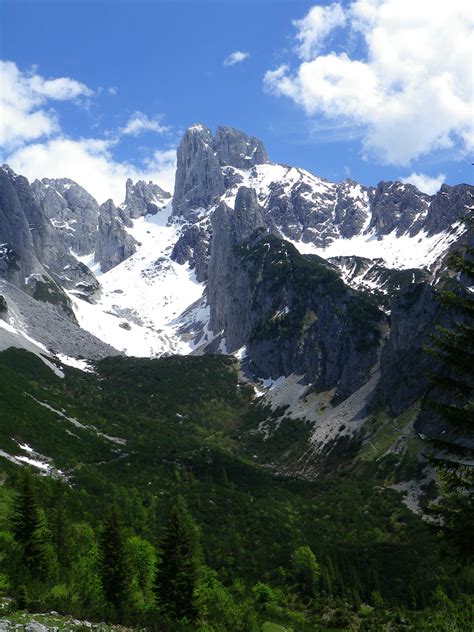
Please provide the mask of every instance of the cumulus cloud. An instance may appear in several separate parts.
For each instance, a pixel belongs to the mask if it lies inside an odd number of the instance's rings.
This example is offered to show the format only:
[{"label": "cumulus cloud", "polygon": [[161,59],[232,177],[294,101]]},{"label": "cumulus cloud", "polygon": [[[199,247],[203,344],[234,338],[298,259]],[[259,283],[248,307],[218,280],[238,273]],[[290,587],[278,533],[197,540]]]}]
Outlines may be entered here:
[{"label": "cumulus cloud", "polygon": [[124,200],[126,179],[153,181],[172,193],[176,163],[176,150],[156,151],[139,167],[123,162],[115,161],[112,154],[112,148],[117,141],[89,138],[74,140],[63,137],[58,137],[42,143],[33,143],[17,149],[6,160],[16,172],[24,175],[31,181],[37,178],[48,177],[52,178],[69,177],[76,181],[88,191],[101,203],[111,197],[117,205]]},{"label": "cumulus cloud", "polygon": [[[84,84],[73,79],[65,77],[46,79],[35,71],[22,72],[14,62],[0,61],[0,146],[2,150],[2,160],[8,163],[16,172],[26,176],[30,180],[46,177],[56,178],[67,177],[74,179],[91,193],[100,203],[111,197],[117,204],[123,201],[125,194],[125,183],[128,178],[154,181],[168,191],[173,191],[176,156],[175,150],[156,151],[139,165],[116,161],[112,151],[123,135],[136,136],[145,131],[162,133],[169,129],[160,123],[160,117],[150,118],[141,112],[135,112],[123,128],[105,138],[86,138],[74,139],[66,137],[60,125],[58,116],[51,106],[53,102],[70,101],[90,97],[95,93]],[[109,92],[114,93],[115,89],[109,88]],[[97,94],[104,90],[98,89]]]},{"label": "cumulus cloud", "polygon": [[250,56],[251,55],[247,52],[239,51],[235,51],[225,58],[223,65],[227,67],[232,66],[238,63],[242,62]]},{"label": "cumulus cloud", "polygon": [[84,84],[67,77],[62,77],[54,79],[46,79],[35,72],[22,72],[13,61],[0,61],[0,145],[10,149],[17,147],[25,142],[37,139],[44,136],[49,136],[59,131],[59,125],[56,114],[48,106],[48,101],[74,101],[81,97],[89,97],[94,93]]},{"label": "cumulus cloud", "polygon": [[[365,155],[374,155],[387,164],[407,165],[412,160],[439,148],[451,148],[456,151],[467,151],[473,147],[472,113],[474,94],[471,61],[473,43],[473,17],[470,0],[434,3],[430,0],[355,0],[344,9],[338,4],[312,8],[304,19],[296,21],[296,50],[299,57],[298,67],[294,70],[287,64],[266,73],[264,80],[266,88],[275,94],[289,97],[302,107],[309,117],[318,116],[363,128],[362,146]],[[346,52],[327,51],[320,55],[322,45],[334,28],[344,26],[346,37],[361,36],[366,52],[364,59],[351,58]]]},{"label": "cumulus cloud", "polygon": [[120,130],[122,134],[135,136],[148,131],[155,132],[160,134],[168,131],[168,127],[161,124],[161,116],[157,116],[153,118],[150,118],[145,114],[137,110],[129,119],[124,127]]},{"label": "cumulus cloud", "polygon": [[296,50],[302,59],[308,60],[318,53],[324,41],[336,27],[344,26],[346,22],[346,14],[339,3],[335,3],[325,6],[313,6],[302,20],[293,20],[293,24],[297,29],[296,39],[299,43]]},{"label": "cumulus cloud", "polygon": [[421,191],[429,195],[433,195],[438,192],[441,186],[445,181],[446,175],[442,173],[438,174],[438,176],[432,177],[426,174],[413,172],[409,175],[399,179],[403,182],[412,184],[418,188]]}]

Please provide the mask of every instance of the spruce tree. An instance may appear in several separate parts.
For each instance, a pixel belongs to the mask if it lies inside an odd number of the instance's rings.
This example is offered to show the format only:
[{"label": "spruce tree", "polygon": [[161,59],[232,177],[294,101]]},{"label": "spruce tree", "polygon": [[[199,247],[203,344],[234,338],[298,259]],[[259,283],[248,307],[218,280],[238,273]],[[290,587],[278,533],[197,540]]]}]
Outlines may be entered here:
[{"label": "spruce tree", "polygon": [[17,496],[14,500],[12,521],[14,537],[20,549],[20,557],[23,568],[34,573],[37,578],[44,579],[48,578],[54,570],[56,561],[50,539],[50,534],[47,528],[45,517],[38,500],[34,480],[30,472],[26,471],[21,479]]},{"label": "spruce tree", "polygon": [[186,620],[190,622],[195,621],[198,615],[195,592],[198,575],[199,560],[196,528],[187,510],[183,500],[180,497],[171,510],[169,518],[164,528],[156,574],[155,589],[158,604],[162,612],[174,620]]},{"label": "spruce tree", "polygon": [[109,513],[103,525],[100,536],[101,581],[105,598],[114,608],[117,614],[123,614],[127,604],[130,590],[131,573],[127,555],[126,540],[122,523],[117,508],[113,508]]},{"label": "spruce tree", "polygon": [[[474,450],[472,444],[474,425],[474,326],[473,322],[474,308],[474,295],[471,289],[474,284],[474,248],[467,246],[463,250],[455,252],[448,259],[449,266],[456,274],[456,278],[450,280],[450,287],[439,293],[441,304],[455,315],[453,324],[447,327],[438,327],[431,351],[443,362],[443,371],[434,379],[441,395],[429,404],[446,421],[446,432],[432,441],[438,453],[432,459],[436,467],[440,493],[439,501],[431,507],[440,520],[440,530],[448,543],[461,551],[464,558],[474,558],[474,540],[471,535],[474,522]],[[467,239],[472,240],[473,219],[468,221]],[[462,442],[451,438],[457,434],[466,437],[467,441]]]}]

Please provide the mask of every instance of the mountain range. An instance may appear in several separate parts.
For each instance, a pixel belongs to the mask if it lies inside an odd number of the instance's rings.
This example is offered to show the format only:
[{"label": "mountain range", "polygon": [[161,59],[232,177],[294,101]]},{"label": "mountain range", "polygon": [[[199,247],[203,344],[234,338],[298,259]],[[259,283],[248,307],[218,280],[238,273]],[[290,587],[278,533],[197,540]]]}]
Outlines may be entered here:
[{"label": "mountain range", "polygon": [[[467,184],[445,185],[432,197],[402,182],[383,182],[368,187],[349,180],[333,183],[296,167],[271,162],[261,141],[229,127],[218,127],[215,133],[200,123],[187,129],[178,147],[175,186],[172,195],[153,183],[126,181],[124,202],[117,206],[111,199],[100,205],[84,188],[69,178],[28,181],[5,165],[0,170],[0,291],[5,306],[0,314],[0,349],[15,345],[33,352],[57,369],[61,362],[88,369],[90,363],[111,355],[154,357],[173,355],[231,354],[238,359],[242,376],[252,384],[263,408],[275,411],[285,406],[285,416],[311,421],[311,436],[296,464],[281,453],[279,468],[310,477],[320,470],[319,454],[328,454],[339,445],[356,441],[366,444],[374,434],[367,421],[382,410],[392,420],[410,411],[404,430],[413,437],[442,431],[442,424],[418,406],[430,387],[428,373],[433,361],[423,350],[435,326],[451,319],[436,300],[437,290],[451,274],[446,263],[447,253],[470,239],[463,219],[474,207],[474,187]],[[254,430],[264,436],[272,430],[269,416]],[[387,449],[399,449],[399,432]]]}]

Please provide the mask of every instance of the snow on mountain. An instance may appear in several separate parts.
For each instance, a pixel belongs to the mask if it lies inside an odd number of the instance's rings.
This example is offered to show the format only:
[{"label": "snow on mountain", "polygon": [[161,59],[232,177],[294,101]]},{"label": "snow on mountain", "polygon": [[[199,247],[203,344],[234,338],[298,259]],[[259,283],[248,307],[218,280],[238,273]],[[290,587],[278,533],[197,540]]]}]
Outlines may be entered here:
[{"label": "snow on mountain", "polygon": [[447,231],[428,237],[424,231],[414,236],[404,235],[397,237],[394,231],[388,235],[378,238],[374,231],[360,234],[348,239],[340,238],[335,240],[325,248],[319,248],[310,243],[305,243],[301,241],[291,241],[302,254],[314,254],[327,259],[338,257],[356,256],[363,257],[373,260],[379,259],[387,267],[399,269],[428,268],[465,232],[465,226],[458,222],[451,231]]},{"label": "snow on mountain", "polygon": [[74,311],[80,326],[127,355],[144,356],[155,356],[172,353],[186,354],[191,351],[191,343],[179,334],[181,313],[202,296],[204,285],[196,281],[194,273],[187,265],[180,265],[170,259],[171,251],[179,236],[179,226],[170,222],[171,203],[166,208],[155,215],[149,215],[132,220],[132,227],[127,229],[140,245],[136,253],[106,273],[101,274],[93,263],[93,256],[80,258],[82,262],[92,267],[101,285],[101,295],[94,304],[78,299],[74,294],[70,293]]}]

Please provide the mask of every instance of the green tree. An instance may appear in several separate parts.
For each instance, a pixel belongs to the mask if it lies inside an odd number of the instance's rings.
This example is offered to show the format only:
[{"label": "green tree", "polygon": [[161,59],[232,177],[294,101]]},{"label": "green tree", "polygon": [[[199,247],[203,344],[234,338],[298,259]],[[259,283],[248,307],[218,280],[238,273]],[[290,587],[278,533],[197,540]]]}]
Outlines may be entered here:
[{"label": "green tree", "polygon": [[106,599],[114,608],[118,614],[123,613],[127,606],[130,594],[130,580],[131,576],[130,567],[126,546],[126,538],[120,516],[117,508],[112,508],[109,513],[103,525],[100,535],[100,546],[101,578],[104,595]]},{"label": "green tree", "polygon": [[13,511],[12,522],[14,538],[19,547],[21,563],[24,571],[34,572],[35,576],[43,581],[52,575],[56,567],[56,560],[45,518],[44,513],[39,503],[34,480],[30,472],[26,471],[20,481],[19,490],[13,504]]},{"label": "green tree", "polygon": [[292,571],[295,584],[298,590],[303,596],[312,597],[316,595],[318,581],[320,574],[320,567],[312,550],[307,546],[299,546],[294,552],[292,559]]},{"label": "green tree", "polygon": [[134,606],[137,610],[146,610],[152,606],[154,602],[153,588],[154,582],[156,563],[156,555],[154,547],[146,540],[138,536],[133,536],[128,539],[126,544],[128,559],[130,560],[131,574],[130,582],[132,593],[132,599]]},{"label": "green tree", "polygon": [[88,616],[102,616],[105,603],[101,578],[101,552],[92,527],[85,523],[72,524],[71,537],[75,544],[72,555],[70,576],[72,592],[74,596],[75,605],[79,606]]},{"label": "green tree", "polygon": [[182,499],[179,498],[171,510],[170,515],[164,529],[156,575],[155,588],[158,604],[162,612],[171,618],[177,620],[183,619],[191,622],[196,620],[198,613],[195,594],[199,567],[199,557],[197,535],[197,529]]},{"label": "green tree", "polygon": [[[432,506],[432,511],[440,518],[440,530],[448,543],[461,551],[464,559],[474,557],[474,540],[471,535],[474,522],[474,451],[468,442],[461,442],[454,437],[461,435],[472,441],[474,426],[474,328],[473,324],[474,306],[474,294],[468,287],[474,285],[474,248],[467,247],[454,253],[448,259],[449,266],[457,274],[440,294],[440,303],[454,315],[454,323],[447,327],[438,327],[431,351],[442,361],[443,370],[435,379],[440,395],[430,404],[446,422],[447,432],[433,441],[438,453],[433,459],[436,466],[440,493],[439,501]],[[473,219],[468,224],[468,239],[472,239]]]}]

